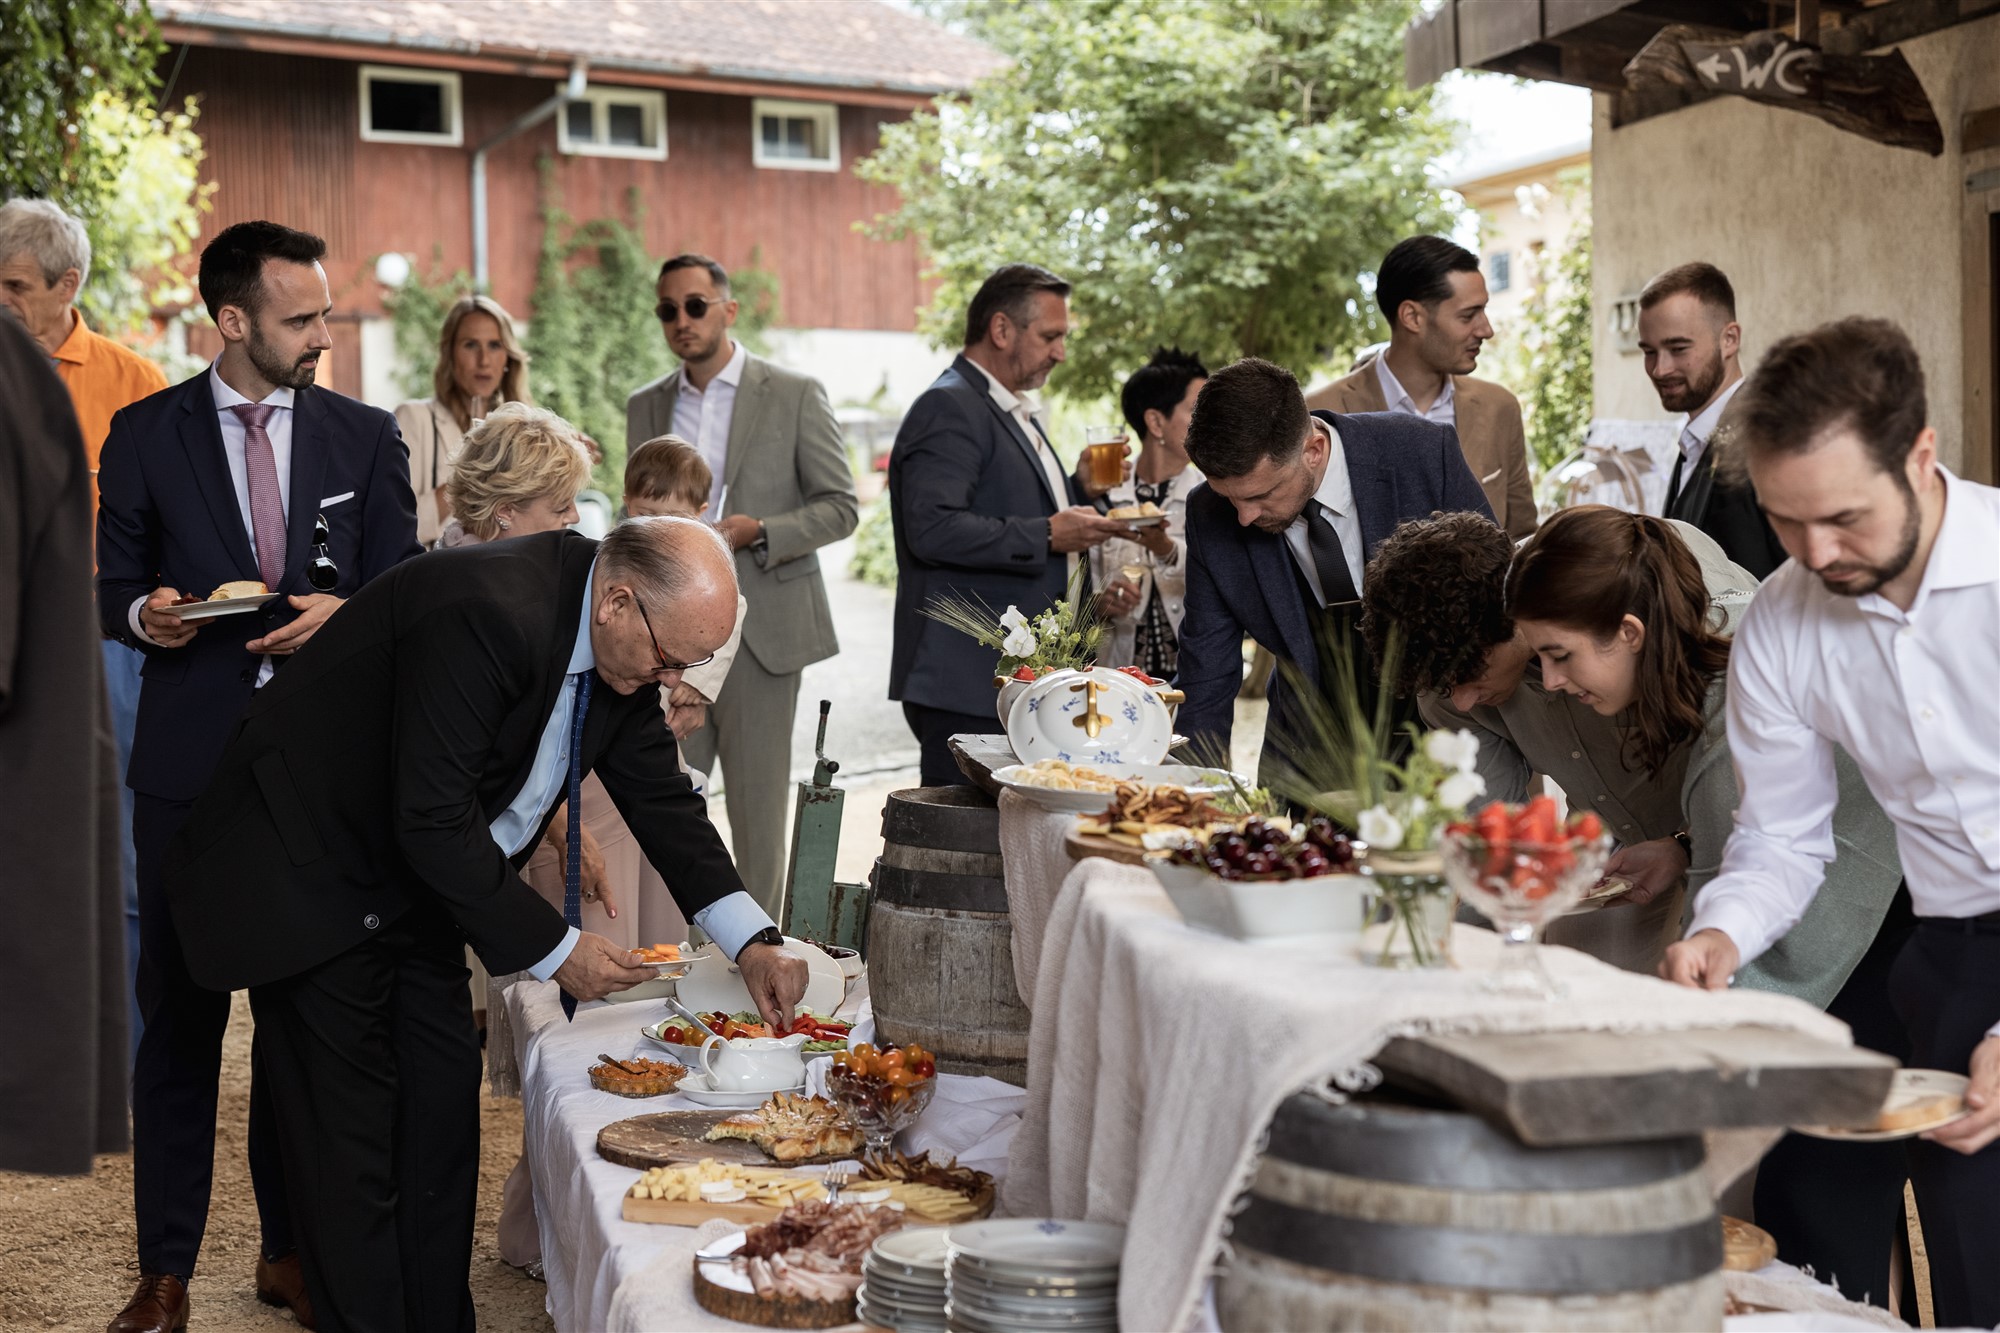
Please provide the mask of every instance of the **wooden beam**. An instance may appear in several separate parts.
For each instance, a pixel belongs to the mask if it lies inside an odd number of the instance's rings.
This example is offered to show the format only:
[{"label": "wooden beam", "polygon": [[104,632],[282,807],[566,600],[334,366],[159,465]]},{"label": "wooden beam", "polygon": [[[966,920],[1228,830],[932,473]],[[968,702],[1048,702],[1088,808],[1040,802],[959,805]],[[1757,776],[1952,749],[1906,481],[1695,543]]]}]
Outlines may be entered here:
[{"label": "wooden beam", "polygon": [[1554,38],[1627,8],[1633,0],[1543,0],[1543,16],[1542,29],[1544,38]]},{"label": "wooden beam", "polygon": [[1405,31],[1405,74],[1407,86],[1413,89],[1425,86],[1459,67],[1456,23],[1457,5],[1448,1],[1432,14],[1413,21]]},{"label": "wooden beam", "polygon": [[1826,29],[1820,46],[1829,54],[1854,55],[1889,46],[1984,17],[2000,15],[2000,0],[1893,0],[1859,12],[1837,28]]},{"label": "wooden beam", "polygon": [[1799,42],[1818,45],[1820,36],[1820,17],[1819,0],[1795,0],[1794,15],[1794,36]]},{"label": "wooden beam", "polygon": [[1539,0],[1486,0],[1482,3],[1460,3],[1454,6],[1457,11],[1458,60],[1465,65],[1480,65],[1538,42],[1542,36]]},{"label": "wooden beam", "polygon": [[1374,1061],[1390,1079],[1441,1093],[1534,1146],[1675,1137],[1712,1128],[1871,1123],[1887,1096],[1896,1062],[1889,1057],[1780,1029],[1745,1027],[1636,1033],[1590,1031],[1411,1038],[1393,1041]]}]

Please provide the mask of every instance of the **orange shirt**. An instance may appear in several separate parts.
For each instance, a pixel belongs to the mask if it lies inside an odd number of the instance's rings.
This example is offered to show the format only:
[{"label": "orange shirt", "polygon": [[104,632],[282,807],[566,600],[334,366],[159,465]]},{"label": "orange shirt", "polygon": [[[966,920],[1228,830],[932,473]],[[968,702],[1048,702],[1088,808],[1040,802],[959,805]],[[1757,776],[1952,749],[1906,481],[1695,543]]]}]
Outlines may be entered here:
[{"label": "orange shirt", "polygon": [[100,453],[113,415],[125,406],[166,388],[166,377],[156,364],[121,344],[90,331],[78,311],[70,334],[54,354],[55,368],[73,400],[91,475],[93,531],[97,502],[97,473]]}]

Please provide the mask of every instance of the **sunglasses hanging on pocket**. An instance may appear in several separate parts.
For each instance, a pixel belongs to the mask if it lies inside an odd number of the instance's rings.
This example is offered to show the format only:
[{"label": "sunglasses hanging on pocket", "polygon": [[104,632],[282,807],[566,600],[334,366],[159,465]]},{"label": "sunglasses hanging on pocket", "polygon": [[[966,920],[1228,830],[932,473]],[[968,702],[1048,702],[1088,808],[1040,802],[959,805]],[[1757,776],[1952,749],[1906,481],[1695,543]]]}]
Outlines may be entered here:
[{"label": "sunglasses hanging on pocket", "polygon": [[317,592],[330,593],[338,586],[339,570],[329,553],[330,529],[323,513],[317,515],[313,529],[306,574],[309,585]]}]

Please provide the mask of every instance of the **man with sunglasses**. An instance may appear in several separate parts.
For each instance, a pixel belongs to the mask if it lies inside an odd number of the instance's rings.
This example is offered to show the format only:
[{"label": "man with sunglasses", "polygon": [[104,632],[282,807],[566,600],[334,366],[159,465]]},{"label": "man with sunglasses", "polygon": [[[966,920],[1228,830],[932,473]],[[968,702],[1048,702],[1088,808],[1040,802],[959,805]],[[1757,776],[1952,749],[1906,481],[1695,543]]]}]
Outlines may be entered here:
[{"label": "man with sunglasses", "polygon": [[781,912],[793,728],[803,667],[840,651],[816,551],[853,533],[858,515],[853,479],[839,426],[821,383],[751,355],[728,335],[739,313],[725,267],[705,255],[681,254],[664,261],[656,282],[656,315],[680,369],[635,391],[628,401],[628,446],[671,433],[693,444],[712,472],[708,512],[732,551],[746,609],[740,651],[709,710],[708,724],[683,742],[690,765],[710,771],[719,759],[738,866],[749,889],[774,917]]},{"label": "man with sunglasses", "polygon": [[[174,1328],[186,1320],[187,1292],[207,1220],[222,1044],[230,996],[203,987],[190,976],[161,878],[165,849],[203,789],[248,703],[366,582],[420,551],[404,446],[393,416],[315,385],[320,358],[331,346],[324,244],[318,237],[260,220],[225,228],[200,256],[199,288],[223,343],[221,355],[197,376],[123,409],[112,420],[101,457],[97,579],[103,631],[146,656],[126,784],[132,789],[141,939],[136,988],[143,1028],[133,1072],[134,1186],[140,1280],[132,1300],[110,1326],[115,1333]],[[264,1239],[255,1277],[259,1296],[310,1321],[270,1115],[268,1079],[253,1073],[248,1150]],[[181,603],[237,581],[262,582],[272,594],[249,611],[205,617]]]},{"label": "man with sunglasses", "polygon": [[[759,1011],[787,1022],[804,993],[808,972],[743,886],[661,720],[657,689],[709,658],[731,637],[738,594],[727,544],[703,522],[662,517],[630,519],[598,543],[565,530],[451,551],[402,565],[363,589],[254,702],[169,857],[168,886],[192,974],[213,989],[249,988],[297,1214],[312,1305],[339,1329],[471,1329],[474,1315],[468,1283],[478,1157],[480,1061],[461,950],[468,941],[494,975],[524,970],[561,985],[566,1009],[652,978],[655,971],[607,938],[580,930],[579,783],[594,772],[682,909],[734,960]],[[570,821],[564,911],[557,912],[518,873],[566,798]]]}]

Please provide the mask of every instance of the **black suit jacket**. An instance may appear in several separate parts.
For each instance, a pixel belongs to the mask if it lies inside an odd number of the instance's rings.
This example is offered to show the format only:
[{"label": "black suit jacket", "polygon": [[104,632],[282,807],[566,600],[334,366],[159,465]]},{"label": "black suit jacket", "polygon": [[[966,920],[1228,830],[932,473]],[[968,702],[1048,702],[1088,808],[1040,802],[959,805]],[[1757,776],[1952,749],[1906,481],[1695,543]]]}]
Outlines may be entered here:
[{"label": "black suit jacket", "polygon": [[1763,581],[1789,558],[1760,508],[1753,489],[1747,484],[1734,484],[1714,472],[1718,443],[1712,440],[1691,473],[1684,468],[1684,456],[1676,462],[1675,474],[1681,482],[1677,492],[1669,496],[1664,516],[1689,523],[1715,539],[1730,559]]},{"label": "black suit jacket", "polygon": [[[362,590],[256,695],[167,860],[167,889],[191,973],[202,986],[230,990],[291,976],[353,947],[413,907],[442,907],[495,975],[531,967],[561,942],[562,916],[518,875],[540,832],[509,862],[489,828],[524,786],[572,651],[597,543],[567,531],[431,554],[400,566]],[[687,916],[743,887],[729,856],[684,773],[652,688],[623,696],[595,682],[580,744],[583,765],[598,776]]]},{"label": "black suit jacket", "polygon": [[[1241,641],[1246,634],[1282,660],[1296,664],[1317,687],[1321,673],[1307,601],[1292,553],[1283,536],[1240,524],[1232,503],[1203,484],[1189,497],[1186,527],[1187,586],[1177,681],[1185,696],[1175,724],[1201,752],[1227,753],[1242,674]],[[1403,522],[1428,517],[1434,512],[1476,512],[1492,520],[1491,508],[1461,452],[1454,429],[1403,414],[1379,413],[1344,415],[1315,411],[1339,433],[1367,554]],[[1272,678],[1265,757],[1279,737],[1295,733],[1294,705],[1281,674]]]},{"label": "black suit jacket", "polygon": [[202,790],[226,740],[252,694],[261,659],[243,646],[296,618],[287,597],[313,593],[305,574],[315,518],[324,513],[330,534],[328,554],[340,571],[334,595],[351,598],[362,585],[419,550],[406,450],[392,415],[330,391],[311,387],[295,392],[288,497],[286,568],[275,597],[254,612],[210,620],[184,647],[160,649],[133,635],[127,616],[134,601],[165,585],[202,597],[226,581],[261,578],[230,475],[206,368],[197,376],[124,408],[114,416],[100,459],[97,541],[99,612],[105,634],[145,653],[141,699],[126,782],[133,790],[170,800],[191,800]]},{"label": "black suit jacket", "polygon": [[991,679],[1001,654],[921,614],[928,601],[945,593],[981,599],[997,614],[1012,604],[1031,618],[1063,598],[1068,584],[1067,556],[1049,550],[1049,519],[1058,509],[1087,502],[1073,476],[1066,478],[1066,494],[1054,495],[1034,447],[1018,423],[992,400],[985,375],[962,355],[914,402],[899,428],[887,472],[898,570],[889,698],[964,713],[988,713],[995,707]]}]

